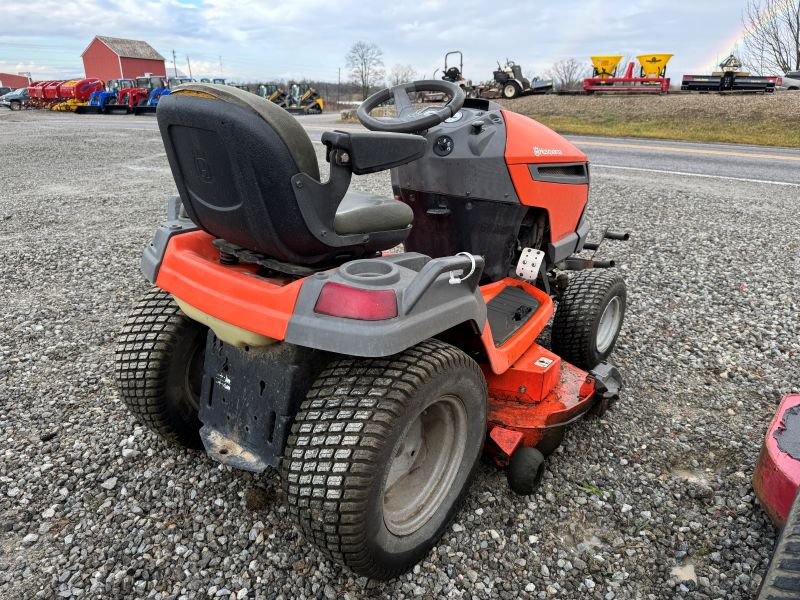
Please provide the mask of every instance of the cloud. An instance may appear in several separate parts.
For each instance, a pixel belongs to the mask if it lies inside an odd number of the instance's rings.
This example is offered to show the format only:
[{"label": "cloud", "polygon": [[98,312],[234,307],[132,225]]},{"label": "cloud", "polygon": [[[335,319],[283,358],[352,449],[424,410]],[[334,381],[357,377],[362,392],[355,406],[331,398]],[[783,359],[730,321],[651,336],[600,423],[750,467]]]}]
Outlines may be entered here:
[{"label": "cloud", "polygon": [[588,55],[610,53],[671,52],[677,55],[670,67],[672,72],[729,49],[720,47],[738,31],[740,9],[727,0],[666,4],[652,0],[562,0],[558,3],[520,2],[493,5],[475,0],[420,0],[416,2],[368,5],[362,0],[309,0],[277,3],[252,0],[142,0],[79,0],[67,3],[54,0],[32,0],[26,3],[6,2],[3,8],[4,33],[0,38],[7,63],[30,63],[51,69],[50,73],[81,70],[80,54],[95,34],[145,39],[171,61],[172,50],[177,51],[179,68],[184,68],[186,55],[192,56],[192,70],[216,75],[221,54],[226,76],[264,80],[276,77],[309,77],[335,81],[349,46],[357,40],[375,41],[384,51],[385,64],[411,64],[418,72],[428,74],[442,68],[445,51],[463,50],[465,74],[475,81],[489,79],[496,62],[509,58],[522,64],[527,73],[542,72],[554,62],[572,55],[588,64]]}]

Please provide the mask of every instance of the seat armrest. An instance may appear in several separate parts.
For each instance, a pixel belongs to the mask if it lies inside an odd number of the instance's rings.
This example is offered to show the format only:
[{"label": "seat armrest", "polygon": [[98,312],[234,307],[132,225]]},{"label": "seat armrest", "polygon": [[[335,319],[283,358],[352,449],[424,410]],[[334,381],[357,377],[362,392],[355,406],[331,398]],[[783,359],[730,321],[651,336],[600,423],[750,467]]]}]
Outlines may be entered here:
[{"label": "seat armrest", "polygon": [[350,167],[356,175],[372,173],[409,163],[422,157],[425,153],[426,139],[420,135],[384,132],[357,132],[353,133],[334,131],[323,133],[321,140],[327,148],[327,157],[329,161],[333,158],[337,164]]}]

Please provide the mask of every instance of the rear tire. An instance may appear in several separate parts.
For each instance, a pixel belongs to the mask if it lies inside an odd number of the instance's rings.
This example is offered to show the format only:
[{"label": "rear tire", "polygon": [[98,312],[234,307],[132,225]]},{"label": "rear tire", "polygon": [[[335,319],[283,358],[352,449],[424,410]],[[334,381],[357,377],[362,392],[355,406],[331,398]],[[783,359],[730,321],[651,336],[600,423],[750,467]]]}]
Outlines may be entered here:
[{"label": "rear tire", "polygon": [[623,323],[626,306],[626,289],[624,281],[618,274],[611,271],[598,269],[581,271],[570,278],[568,286],[559,301],[552,327],[551,340],[552,350],[565,360],[584,370],[589,370],[608,358],[614,347]]},{"label": "rear tire", "polygon": [[505,84],[502,89],[502,94],[505,99],[512,99],[517,97],[521,93],[521,89],[519,85],[513,81]]},{"label": "rear tire", "polygon": [[11,101],[10,104],[10,110],[14,111],[18,111],[21,110],[22,105],[20,101]]},{"label": "rear tire", "polygon": [[184,316],[169,294],[157,288],[152,288],[146,292],[130,313],[117,339],[115,368],[117,387],[123,400],[138,421],[169,442],[188,448],[199,449],[203,447],[199,432],[201,425],[198,415],[199,398],[206,339],[208,328]]},{"label": "rear tire", "polygon": [[302,534],[327,556],[364,577],[387,580],[413,567],[435,544],[458,510],[482,450],[486,424],[486,382],[478,365],[462,351],[432,338],[394,356],[377,359],[346,358],[333,362],[319,375],[298,413],[283,457],[282,478],[289,508]]}]

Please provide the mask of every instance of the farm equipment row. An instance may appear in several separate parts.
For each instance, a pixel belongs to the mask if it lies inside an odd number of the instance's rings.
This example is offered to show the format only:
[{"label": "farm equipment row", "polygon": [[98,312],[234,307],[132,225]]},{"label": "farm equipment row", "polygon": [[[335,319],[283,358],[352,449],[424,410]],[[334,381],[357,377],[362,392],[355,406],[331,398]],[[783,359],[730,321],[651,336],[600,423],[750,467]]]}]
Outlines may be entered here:
[{"label": "farm equipment row", "polygon": [[[194,79],[182,77],[169,78],[147,74],[134,79],[127,78],[113,79],[105,83],[98,78],[89,78],[78,80],[53,80],[34,82],[28,88],[29,99],[28,106],[32,108],[40,108],[58,111],[69,111],[81,114],[111,114],[115,113],[154,114],[160,98],[168,94],[179,85],[194,82]],[[204,78],[200,82],[207,83],[225,84],[225,80],[221,78],[208,79]]]},{"label": "farm equipment row", "polygon": [[[582,93],[651,93],[662,94],[670,92],[670,78],[666,76],[667,65],[673,55],[665,53],[637,55],[638,62],[630,61],[620,75],[622,55],[591,55],[592,75],[584,79]],[[550,93],[553,89],[553,81],[534,78],[530,80],[524,77],[521,66],[508,59],[493,72],[493,82],[474,85],[463,73],[463,55],[461,51],[450,51],[445,56],[442,79],[458,85],[468,98],[500,99],[512,99],[525,95]],[[782,84],[781,77],[752,75],[748,72],[741,70],[742,66],[737,58],[731,55],[720,64],[721,71],[714,72],[710,75],[684,75],[680,90],[692,92],[751,92],[770,93]],[[428,93],[417,99],[424,102],[437,102],[443,100],[442,93]]]}]

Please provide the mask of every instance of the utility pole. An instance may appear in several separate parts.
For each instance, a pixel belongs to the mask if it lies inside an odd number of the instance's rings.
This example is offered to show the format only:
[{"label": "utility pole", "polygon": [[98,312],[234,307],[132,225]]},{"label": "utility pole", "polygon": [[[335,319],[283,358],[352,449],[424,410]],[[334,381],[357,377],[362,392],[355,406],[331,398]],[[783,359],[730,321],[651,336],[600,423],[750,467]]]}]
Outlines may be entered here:
[{"label": "utility pole", "polygon": [[193,78],[192,75],[192,73],[190,61],[190,57],[187,55],[187,64],[189,73],[189,77],[190,79]]},{"label": "utility pole", "polygon": [[220,54],[219,59],[219,65],[220,77],[223,77],[223,70],[222,61],[222,57]]},{"label": "utility pole", "polygon": [[340,99],[341,81],[341,67],[339,67],[338,69],[338,73],[337,94],[337,107],[340,103]]},{"label": "utility pole", "polygon": [[178,75],[176,63],[176,54],[175,50],[172,50],[173,58],[173,64],[174,74],[175,78],[178,78]]}]

